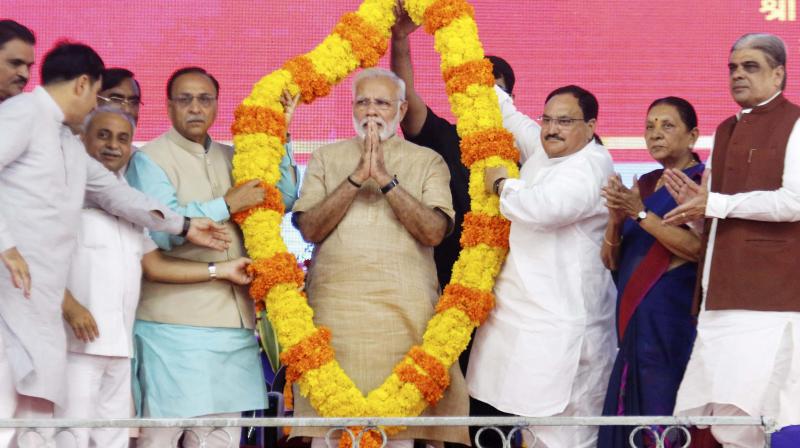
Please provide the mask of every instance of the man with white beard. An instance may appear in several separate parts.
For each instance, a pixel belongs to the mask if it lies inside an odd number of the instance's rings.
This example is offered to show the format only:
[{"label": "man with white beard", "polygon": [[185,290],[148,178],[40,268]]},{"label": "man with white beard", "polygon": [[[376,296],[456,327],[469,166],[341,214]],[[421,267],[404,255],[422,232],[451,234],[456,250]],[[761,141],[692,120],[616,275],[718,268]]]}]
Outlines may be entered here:
[{"label": "man with white beard", "polygon": [[[381,69],[368,69],[358,74],[354,80],[353,121],[358,137],[317,148],[309,162],[298,201],[294,205],[294,223],[306,240],[316,244],[306,286],[316,325],[332,329],[332,343],[338,361],[364,395],[379,386],[411,347],[422,343],[422,335],[433,312],[439,289],[432,249],[452,230],[454,214],[449,186],[449,172],[443,158],[430,149],[411,144],[394,134],[406,111],[405,84],[394,73]],[[433,428],[412,427],[392,437],[388,446],[412,447],[414,439],[469,443],[466,428],[443,427]],[[428,409],[427,415],[468,415],[468,401],[464,380],[457,365],[450,369],[451,385],[437,405]],[[297,427],[292,436],[314,436],[312,447],[323,447],[326,429]],[[317,416],[308,400],[295,393],[295,417]]]}]

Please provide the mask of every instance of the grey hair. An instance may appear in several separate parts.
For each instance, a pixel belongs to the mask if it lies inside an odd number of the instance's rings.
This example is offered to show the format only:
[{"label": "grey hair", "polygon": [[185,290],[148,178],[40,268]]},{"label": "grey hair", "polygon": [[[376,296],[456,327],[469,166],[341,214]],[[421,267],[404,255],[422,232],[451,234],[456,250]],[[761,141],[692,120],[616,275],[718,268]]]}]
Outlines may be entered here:
[{"label": "grey hair", "polygon": [[399,94],[397,100],[406,101],[406,83],[393,72],[382,68],[370,68],[361,71],[354,77],[352,85],[353,97],[355,100],[357,87],[360,82],[366,79],[375,78],[380,78],[382,77],[387,78],[394,82],[398,88]]},{"label": "grey hair", "polygon": [[775,68],[779,66],[784,66],[784,77],[780,90],[784,90],[786,86],[786,79],[787,75],[785,70],[787,57],[786,47],[784,41],[779,37],[773,34],[767,33],[748,33],[736,40],[731,49],[731,53],[738,50],[749,49],[753,49],[761,51],[765,56],[771,68]]},{"label": "grey hair", "polygon": [[129,114],[123,111],[116,107],[109,105],[103,105],[96,108],[88,114],[83,123],[83,132],[86,132],[89,128],[89,126],[92,121],[98,114],[105,113],[111,113],[122,117],[130,123],[132,131],[131,138],[135,134],[136,128],[136,123],[134,118]]}]

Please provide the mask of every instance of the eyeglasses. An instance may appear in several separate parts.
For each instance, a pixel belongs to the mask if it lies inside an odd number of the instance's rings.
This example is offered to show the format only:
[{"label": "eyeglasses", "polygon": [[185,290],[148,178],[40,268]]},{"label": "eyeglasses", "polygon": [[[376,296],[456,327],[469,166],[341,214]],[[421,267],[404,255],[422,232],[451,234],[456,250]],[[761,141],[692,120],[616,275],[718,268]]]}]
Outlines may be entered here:
[{"label": "eyeglasses", "polygon": [[356,108],[364,110],[364,109],[368,109],[370,105],[374,105],[377,109],[383,111],[387,111],[391,108],[393,104],[402,101],[400,100],[389,100],[378,98],[374,99],[366,98],[362,98],[354,101],[353,103]]},{"label": "eyeglasses", "polygon": [[143,104],[139,96],[133,96],[127,97],[120,95],[116,94],[112,94],[111,96],[105,97],[101,95],[97,95],[98,99],[106,103],[111,103],[120,106],[130,106],[137,107]]},{"label": "eyeglasses", "polygon": [[560,128],[564,129],[572,127],[575,123],[585,121],[583,118],[560,117],[556,118],[550,117],[546,115],[542,115],[537,118],[542,127],[548,127],[553,124]]},{"label": "eyeglasses", "polygon": [[188,95],[182,95],[175,97],[169,99],[182,108],[188,107],[192,104],[195,99],[197,99],[200,105],[205,108],[212,106],[216,101],[217,97],[211,95],[203,94],[198,96]]}]

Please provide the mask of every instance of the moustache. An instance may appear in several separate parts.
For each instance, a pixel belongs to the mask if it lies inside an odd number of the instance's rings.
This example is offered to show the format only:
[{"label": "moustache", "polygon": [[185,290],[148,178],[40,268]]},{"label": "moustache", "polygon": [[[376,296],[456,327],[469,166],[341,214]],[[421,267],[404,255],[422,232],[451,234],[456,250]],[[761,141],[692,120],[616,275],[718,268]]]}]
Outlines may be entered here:
[{"label": "moustache", "polygon": [[196,122],[205,123],[206,120],[205,117],[199,116],[188,116],[186,120],[187,123],[192,123]]},{"label": "moustache", "polygon": [[545,140],[553,140],[564,141],[564,139],[555,134],[550,134],[545,136]]},{"label": "moustache", "polygon": [[105,148],[101,150],[101,155],[104,156],[116,157],[120,157],[122,156],[122,152],[121,151],[109,148]]},{"label": "moustache", "polygon": [[381,128],[382,128],[386,127],[386,123],[382,118],[376,117],[367,117],[360,120],[359,125],[362,129],[367,129],[368,123],[373,122]]},{"label": "moustache", "polygon": [[12,84],[18,84],[23,86],[27,84],[28,80],[29,79],[21,76],[17,76],[12,82]]}]

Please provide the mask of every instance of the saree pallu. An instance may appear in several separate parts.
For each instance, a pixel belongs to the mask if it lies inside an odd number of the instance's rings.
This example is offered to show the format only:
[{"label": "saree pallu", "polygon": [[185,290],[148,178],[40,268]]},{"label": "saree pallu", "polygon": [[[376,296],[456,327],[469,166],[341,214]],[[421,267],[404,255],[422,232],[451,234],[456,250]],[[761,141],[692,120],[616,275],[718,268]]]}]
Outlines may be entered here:
[{"label": "saree pallu", "polygon": [[[696,320],[691,311],[694,288],[697,280],[697,263],[686,263],[670,270],[671,253],[633,220],[627,219],[623,226],[623,235],[619,258],[619,268],[615,277],[618,286],[617,323],[619,350],[611,375],[602,415],[672,415],[677,392],[690,356],[696,333]],[[639,188],[645,206],[650,212],[662,217],[677,205],[665,188],[654,189],[663,170],[657,170],[644,175],[639,181]],[[606,426],[600,428],[598,448],[630,447],[629,436],[634,427]],[[698,183],[705,165],[699,164],[683,171]],[[655,446],[655,442],[644,431],[636,435],[637,446]],[[668,442],[666,446],[682,446],[681,434],[676,431],[669,434],[677,439]],[[692,443],[694,447],[712,445]],[[660,432],[664,428],[653,428]]]}]

